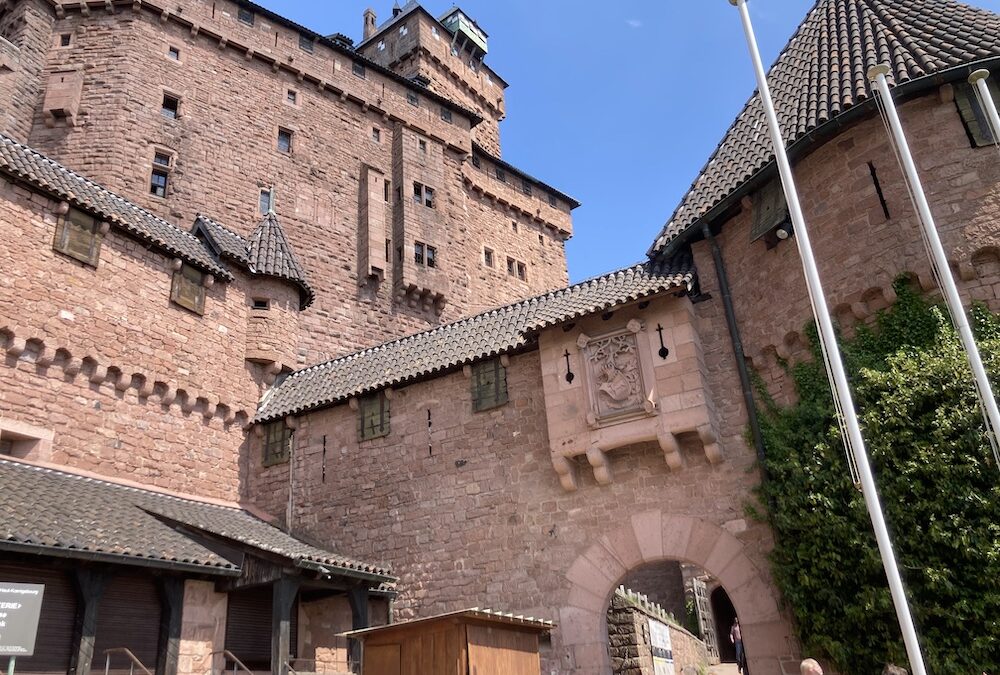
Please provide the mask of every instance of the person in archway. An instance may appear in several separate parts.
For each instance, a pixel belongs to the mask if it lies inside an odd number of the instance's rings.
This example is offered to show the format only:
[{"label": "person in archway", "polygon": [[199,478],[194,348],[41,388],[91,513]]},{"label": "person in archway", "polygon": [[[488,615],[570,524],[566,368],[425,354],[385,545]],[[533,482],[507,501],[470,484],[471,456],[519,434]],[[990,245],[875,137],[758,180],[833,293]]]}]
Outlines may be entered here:
[{"label": "person in archway", "polygon": [[747,672],[745,654],[742,638],[741,630],[738,617],[736,617],[732,625],[730,632],[730,640],[735,647],[736,655],[736,661],[739,673],[743,674]]}]

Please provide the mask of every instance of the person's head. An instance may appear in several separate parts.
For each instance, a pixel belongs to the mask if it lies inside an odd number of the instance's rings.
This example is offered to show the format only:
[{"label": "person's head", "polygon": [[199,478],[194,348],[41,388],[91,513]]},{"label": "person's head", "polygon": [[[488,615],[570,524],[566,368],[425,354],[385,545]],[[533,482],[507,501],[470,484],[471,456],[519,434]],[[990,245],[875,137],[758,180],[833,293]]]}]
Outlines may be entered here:
[{"label": "person's head", "polygon": [[737,616],[735,619],[734,617],[733,625],[738,626],[739,624],[739,620]]},{"label": "person's head", "polygon": [[823,671],[819,663],[815,659],[809,658],[802,661],[800,665],[800,671],[801,675],[823,675]]}]

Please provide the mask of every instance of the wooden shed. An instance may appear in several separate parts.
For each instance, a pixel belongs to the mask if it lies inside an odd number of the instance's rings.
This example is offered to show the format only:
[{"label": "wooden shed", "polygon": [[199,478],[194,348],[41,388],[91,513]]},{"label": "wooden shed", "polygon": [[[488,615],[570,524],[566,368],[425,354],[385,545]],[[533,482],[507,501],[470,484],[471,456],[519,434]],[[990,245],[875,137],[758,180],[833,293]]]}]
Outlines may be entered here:
[{"label": "wooden shed", "polygon": [[362,675],[538,675],[540,671],[539,635],[546,633],[555,626],[553,622],[476,608],[416,620],[349,632],[342,635],[363,641]]}]

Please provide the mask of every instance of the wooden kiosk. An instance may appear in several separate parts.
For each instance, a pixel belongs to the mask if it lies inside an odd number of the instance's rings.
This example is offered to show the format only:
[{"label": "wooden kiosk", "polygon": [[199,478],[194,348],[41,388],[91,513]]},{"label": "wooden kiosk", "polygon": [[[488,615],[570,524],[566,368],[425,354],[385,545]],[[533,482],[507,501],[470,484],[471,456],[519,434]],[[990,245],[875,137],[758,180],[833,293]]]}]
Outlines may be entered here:
[{"label": "wooden kiosk", "polygon": [[348,632],[342,636],[363,641],[362,675],[538,675],[540,671],[539,635],[546,633],[555,626],[554,622],[474,608],[421,619]]}]

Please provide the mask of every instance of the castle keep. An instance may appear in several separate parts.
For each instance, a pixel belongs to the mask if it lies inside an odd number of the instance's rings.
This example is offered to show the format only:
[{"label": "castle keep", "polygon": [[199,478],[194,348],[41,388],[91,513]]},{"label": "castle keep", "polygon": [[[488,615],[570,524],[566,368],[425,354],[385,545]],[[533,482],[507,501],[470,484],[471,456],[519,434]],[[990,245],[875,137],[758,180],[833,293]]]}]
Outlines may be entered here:
[{"label": "castle keep", "polygon": [[[501,158],[505,80],[488,65],[489,34],[459,7],[438,15],[413,1],[384,15],[359,7],[360,39],[316,33],[249,2],[0,0],[0,323],[0,581],[46,584],[35,656],[17,659],[20,672],[85,674],[103,668],[192,675],[232,668],[267,672],[345,672],[357,663],[362,645],[344,631],[483,606],[556,622],[541,644],[542,673],[610,673],[607,610],[620,583],[635,572],[668,562],[698,565],[730,600],[741,621],[750,667],[756,673],[796,673],[800,647],[768,568],[770,529],[744,515],[759,480],[750,371],[782,402],[793,396],[780,363],[808,357],[803,330],[811,314],[757,97],[750,100],[640,263],[571,286],[563,246],[578,201]],[[996,226],[1000,173],[983,113],[965,80],[971,71],[1000,64],[1000,17],[951,0],[819,0],[770,71],[831,307],[847,332],[893,302],[892,280],[904,274],[927,293],[935,288],[912,209],[864,74],[877,63],[892,64],[892,84],[964,296],[1000,309],[1000,246]]]}]

